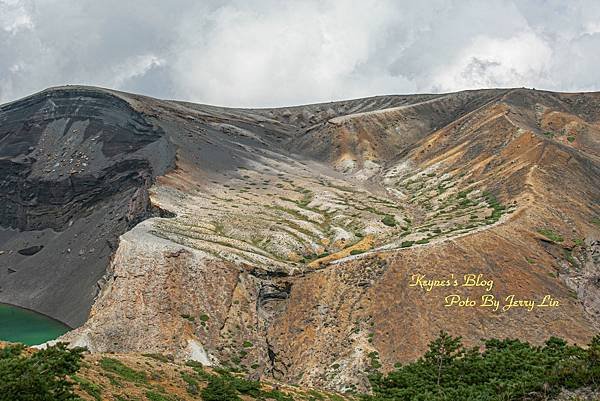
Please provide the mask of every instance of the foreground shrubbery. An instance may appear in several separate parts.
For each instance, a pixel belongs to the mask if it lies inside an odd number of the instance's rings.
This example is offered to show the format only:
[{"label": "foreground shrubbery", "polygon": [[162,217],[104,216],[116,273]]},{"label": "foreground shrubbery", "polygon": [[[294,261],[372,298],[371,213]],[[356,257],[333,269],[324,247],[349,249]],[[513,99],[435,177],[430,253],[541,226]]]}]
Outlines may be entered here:
[{"label": "foreground shrubbery", "polygon": [[17,345],[9,345],[0,349],[0,401],[16,401],[20,400],[35,401],[62,401],[79,399],[73,395],[72,388],[73,382],[67,378],[79,369],[83,349],[67,349],[65,344],[60,344],[35,352],[27,352],[24,345]]},{"label": "foreground shrubbery", "polygon": [[[485,341],[483,349],[463,347],[460,337],[454,337],[442,332],[429,346],[429,351],[417,361],[398,367],[387,375],[379,373],[378,353],[370,353],[372,372],[370,376],[373,394],[362,397],[364,401],[396,400],[401,401],[520,401],[549,400],[563,389],[587,388],[600,391],[600,336],[596,336],[586,348],[568,345],[561,339],[551,338],[542,346],[533,346],[528,343],[510,339],[502,340],[493,339]],[[97,399],[101,399],[99,387],[85,379],[76,376],[82,357],[82,349],[68,350],[63,343],[44,350],[31,351],[20,345],[8,345],[0,350],[0,401],[54,401],[77,400],[72,391],[74,382]],[[240,401],[249,397],[261,400],[293,401],[294,396],[278,390],[263,387],[260,382],[245,379],[237,373],[226,369],[205,370],[198,363],[189,362],[193,372],[180,372],[189,394],[207,401]],[[146,373],[129,368],[117,359],[103,357],[98,364],[101,368],[148,389],[146,399],[172,399],[148,386]],[[308,399],[342,399],[334,394],[326,395],[310,390]]]},{"label": "foreground shrubbery", "polygon": [[552,337],[542,346],[533,346],[528,343],[510,339],[502,340],[492,339],[484,342],[485,348],[481,350],[477,348],[467,349],[463,347],[460,337],[453,337],[441,332],[439,337],[429,345],[429,351],[418,361],[400,367],[386,375],[374,373],[370,378],[374,394],[363,398],[368,401],[381,400],[439,401],[437,400],[469,401],[547,400],[564,388],[569,389],[588,387],[597,389],[600,384],[600,336],[596,336],[586,349],[576,346],[567,345],[565,341]]},{"label": "foreground shrubbery", "polygon": [[[226,369],[215,369],[215,373],[206,372],[200,364],[193,362],[188,362],[188,366],[193,368],[198,378],[207,381],[207,385],[199,392],[203,401],[241,401],[240,396],[249,396],[260,400],[293,401],[293,398],[289,395],[277,390],[266,390],[262,388],[260,381],[248,380],[238,376]],[[186,380],[190,385],[190,380]]]}]

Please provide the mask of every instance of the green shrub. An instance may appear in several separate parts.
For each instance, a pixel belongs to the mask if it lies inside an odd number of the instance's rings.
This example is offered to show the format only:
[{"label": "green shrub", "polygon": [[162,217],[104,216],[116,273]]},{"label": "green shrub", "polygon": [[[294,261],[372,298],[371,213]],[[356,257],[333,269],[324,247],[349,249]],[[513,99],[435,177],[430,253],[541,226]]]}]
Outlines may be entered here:
[{"label": "green shrub", "polygon": [[131,382],[142,383],[147,383],[147,378],[145,372],[137,371],[125,365],[120,361],[116,359],[104,357],[100,361],[100,366],[105,370],[116,374],[126,380]]},{"label": "green shrub", "polygon": [[387,215],[380,221],[387,226],[391,227],[395,227],[397,224],[397,223],[394,216],[390,215]]},{"label": "green shrub", "polygon": [[564,238],[557,233],[552,230],[548,229],[539,229],[538,232],[547,238],[554,242],[555,242],[559,243],[564,241]]},{"label": "green shrub", "polygon": [[146,398],[150,401],[176,401],[176,399],[168,395],[153,391],[150,390],[146,392]]},{"label": "green shrub", "polygon": [[[68,376],[74,374],[78,371],[82,357],[83,348],[68,349],[64,343],[59,343],[45,349],[25,354],[25,347],[20,344],[6,346],[0,350],[0,401],[61,401],[77,399],[72,390],[74,382],[68,380]],[[92,390],[90,385],[90,390],[95,393],[96,389]]]},{"label": "green shrub", "polygon": [[[264,391],[262,392],[262,396],[266,399],[272,399],[278,401],[294,401],[294,398],[291,396],[278,390],[271,390],[269,391]],[[309,400],[315,399],[313,398],[309,398]]]},{"label": "green shrub", "polygon": [[180,373],[182,378],[186,384],[186,388],[187,392],[191,395],[196,395],[200,392],[199,391],[198,381],[193,377],[187,373],[186,372],[182,372]]},{"label": "green shrub", "polygon": [[242,401],[235,388],[231,382],[219,376],[210,376],[209,382],[207,386],[201,390],[200,394],[203,401]]},{"label": "green shrub", "polygon": [[575,268],[579,268],[579,264],[573,256],[571,250],[565,249],[564,252],[565,257],[571,266]]},{"label": "green shrub", "polygon": [[350,255],[356,255],[361,254],[365,252],[366,251],[358,249],[354,249],[350,251]]},{"label": "green shrub", "polygon": [[483,194],[488,204],[492,209],[492,213],[486,220],[486,224],[492,224],[498,221],[499,219],[505,212],[506,207],[499,202],[495,196],[491,193],[486,191]]},{"label": "green shrub", "polygon": [[370,368],[374,370],[378,369],[382,366],[379,359],[379,355],[378,352],[374,351],[372,352],[371,352],[367,355],[370,360]]},{"label": "green shrub", "polygon": [[194,322],[195,318],[187,314],[181,314],[180,316],[185,319],[191,321],[189,322]]},{"label": "green shrub", "polygon": [[142,354],[143,356],[157,360],[161,362],[167,363],[175,361],[172,355],[165,355],[157,353],[145,353],[147,354]]},{"label": "green shrub", "polygon": [[363,400],[382,401],[411,401],[415,400],[440,401],[444,400],[461,401],[515,401],[552,399],[563,389],[572,389],[584,387],[598,388],[600,381],[600,336],[596,336],[586,349],[576,346],[569,346],[561,339],[551,338],[542,346],[534,346],[516,339],[492,340],[484,340],[484,348],[475,347],[468,349],[463,347],[460,337],[453,337],[442,331],[439,337],[429,344],[429,351],[417,361],[405,365],[395,364],[395,370],[386,375],[376,372],[370,375],[370,380],[373,391],[373,396],[364,396]]},{"label": "green shrub", "polygon": [[414,241],[404,241],[401,243],[401,247],[403,248],[410,247],[414,244]]},{"label": "green shrub", "polygon": [[465,190],[458,192],[457,197],[462,199],[466,198],[468,194],[472,191],[470,188],[469,190]]},{"label": "green shrub", "polygon": [[262,391],[259,381],[249,380],[238,377],[231,375],[226,375],[222,377],[229,381],[238,392],[244,395],[255,397],[259,397]]},{"label": "green shrub", "polygon": [[86,392],[96,400],[98,401],[102,401],[101,394],[101,387],[98,385],[86,379],[73,375],[72,378],[79,386],[81,390]]}]

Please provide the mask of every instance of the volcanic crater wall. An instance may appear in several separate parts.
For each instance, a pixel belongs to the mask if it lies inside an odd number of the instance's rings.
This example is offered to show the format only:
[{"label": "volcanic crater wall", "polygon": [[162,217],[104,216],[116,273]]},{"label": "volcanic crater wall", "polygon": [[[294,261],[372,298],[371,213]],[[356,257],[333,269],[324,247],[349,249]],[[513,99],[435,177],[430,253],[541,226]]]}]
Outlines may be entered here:
[{"label": "volcanic crater wall", "polygon": [[[39,311],[73,326],[83,324],[98,289],[97,283],[104,273],[112,253],[116,249],[119,235],[153,212],[146,192],[157,174],[163,173],[173,162],[174,153],[161,128],[131,106],[128,101],[108,91],[75,87],[64,87],[45,91],[22,100],[4,105],[0,109],[0,240],[0,302],[7,302]],[[156,154],[172,155],[160,160]]]}]

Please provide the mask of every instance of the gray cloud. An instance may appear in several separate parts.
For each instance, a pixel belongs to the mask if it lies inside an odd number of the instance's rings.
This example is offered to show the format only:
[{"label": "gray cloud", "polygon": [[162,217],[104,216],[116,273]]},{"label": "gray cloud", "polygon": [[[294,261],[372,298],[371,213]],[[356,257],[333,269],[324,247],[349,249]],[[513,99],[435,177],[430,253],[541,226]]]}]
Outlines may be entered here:
[{"label": "gray cloud", "polygon": [[0,102],[10,101],[50,86],[66,84],[87,84],[109,87],[161,97],[232,106],[267,106],[297,104],[390,93],[439,92],[472,88],[522,86],[568,91],[600,90],[600,3],[596,1],[509,1],[423,0],[419,1],[371,0],[244,1],[144,0],[0,0]]}]

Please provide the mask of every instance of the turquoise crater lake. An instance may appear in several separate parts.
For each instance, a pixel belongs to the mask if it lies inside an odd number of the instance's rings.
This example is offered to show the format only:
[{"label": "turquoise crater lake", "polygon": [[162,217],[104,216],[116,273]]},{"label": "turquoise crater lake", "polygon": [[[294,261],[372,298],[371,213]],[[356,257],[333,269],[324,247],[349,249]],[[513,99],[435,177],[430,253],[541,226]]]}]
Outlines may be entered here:
[{"label": "turquoise crater lake", "polygon": [[62,323],[46,316],[29,310],[6,304],[0,304],[0,341],[17,342],[23,343],[27,345],[36,345],[56,338],[70,330],[70,328]]}]

